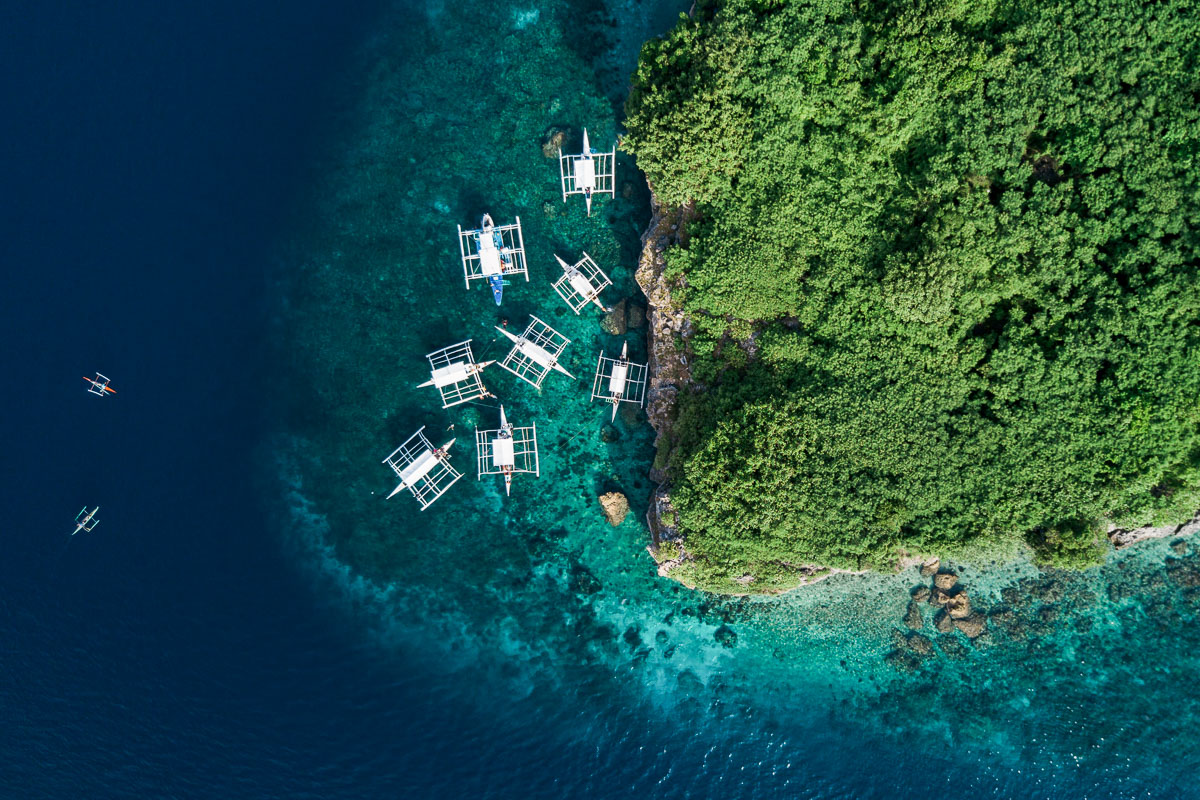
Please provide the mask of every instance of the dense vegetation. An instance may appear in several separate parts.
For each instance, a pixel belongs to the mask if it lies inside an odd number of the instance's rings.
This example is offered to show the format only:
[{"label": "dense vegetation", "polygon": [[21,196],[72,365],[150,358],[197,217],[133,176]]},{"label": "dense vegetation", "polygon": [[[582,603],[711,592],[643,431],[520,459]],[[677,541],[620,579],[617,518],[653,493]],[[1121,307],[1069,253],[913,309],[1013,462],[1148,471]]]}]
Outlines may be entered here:
[{"label": "dense vegetation", "polygon": [[700,219],[668,254],[668,272],[698,333],[689,341],[697,388],[682,395],[669,470],[695,582],[712,589],[732,589],[738,576],[755,575],[754,588],[784,585],[795,565],[882,566],[907,553],[1029,543],[1046,563],[1076,567],[1099,558],[1104,524],[1176,521],[1200,507],[1200,21],[1193,0],[816,0],[730,0],[701,6],[663,39],[646,44],[627,109],[631,148],[663,204],[695,203]]}]

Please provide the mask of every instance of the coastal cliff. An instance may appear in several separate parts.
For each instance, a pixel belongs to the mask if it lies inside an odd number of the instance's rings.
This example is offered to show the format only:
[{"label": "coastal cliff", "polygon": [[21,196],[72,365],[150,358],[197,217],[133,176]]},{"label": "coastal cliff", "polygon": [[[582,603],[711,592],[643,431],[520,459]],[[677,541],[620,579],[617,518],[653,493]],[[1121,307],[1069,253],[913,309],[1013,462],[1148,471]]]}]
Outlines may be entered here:
[{"label": "coastal cliff", "polygon": [[686,240],[686,224],[695,217],[694,207],[669,208],[659,202],[651,188],[652,217],[642,237],[642,248],[635,277],[648,302],[647,325],[647,342],[649,381],[647,395],[647,417],[656,434],[655,442],[656,456],[649,476],[657,485],[647,512],[647,521],[653,541],[648,549],[659,565],[659,573],[664,576],[690,558],[683,546],[670,496],[670,489],[666,467],[677,444],[672,426],[676,419],[678,394],[690,385],[691,374],[686,355],[687,341],[692,333],[692,326],[683,313],[681,305],[671,297],[665,255],[669,246]]}]

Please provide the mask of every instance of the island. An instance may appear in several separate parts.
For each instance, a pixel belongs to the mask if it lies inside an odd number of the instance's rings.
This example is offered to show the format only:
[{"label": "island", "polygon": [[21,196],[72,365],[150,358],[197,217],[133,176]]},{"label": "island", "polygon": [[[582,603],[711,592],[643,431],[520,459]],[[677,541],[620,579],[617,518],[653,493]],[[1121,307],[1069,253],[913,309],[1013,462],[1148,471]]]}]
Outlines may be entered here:
[{"label": "island", "polygon": [[735,594],[780,592],[838,570],[888,569],[938,556],[964,560],[1005,557],[1028,547],[1043,566],[1081,569],[1104,559],[1111,531],[1156,526],[1169,531],[1200,509],[1200,19],[1187,4],[1084,0],[993,2],[790,3],[722,0],[699,3],[669,34],[644,45],[628,102],[626,150],[636,157],[654,192],[654,211],[638,276],[652,307],[649,416],[658,433],[650,522],[661,573],[706,591]]}]

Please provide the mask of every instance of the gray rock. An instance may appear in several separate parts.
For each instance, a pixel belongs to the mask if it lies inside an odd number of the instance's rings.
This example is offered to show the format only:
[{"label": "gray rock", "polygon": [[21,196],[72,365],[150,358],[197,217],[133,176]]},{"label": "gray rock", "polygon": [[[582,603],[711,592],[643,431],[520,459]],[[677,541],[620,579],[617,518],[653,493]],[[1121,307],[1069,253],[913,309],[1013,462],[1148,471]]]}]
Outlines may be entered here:
[{"label": "gray rock", "polygon": [[938,589],[946,591],[954,587],[958,580],[957,574],[948,572],[939,572],[934,577],[934,586]]}]

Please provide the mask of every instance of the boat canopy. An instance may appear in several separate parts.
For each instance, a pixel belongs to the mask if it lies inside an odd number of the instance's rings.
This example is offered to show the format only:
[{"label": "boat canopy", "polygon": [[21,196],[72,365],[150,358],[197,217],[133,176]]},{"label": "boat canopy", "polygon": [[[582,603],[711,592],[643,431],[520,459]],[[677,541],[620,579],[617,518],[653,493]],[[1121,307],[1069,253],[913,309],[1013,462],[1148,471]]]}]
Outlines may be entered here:
[{"label": "boat canopy", "polygon": [[563,275],[552,285],[559,295],[577,315],[585,305],[593,303],[602,310],[609,311],[599,300],[600,292],[613,283],[585,251],[582,258],[574,264],[568,264],[560,257],[555,254],[555,259],[563,270]]}]

